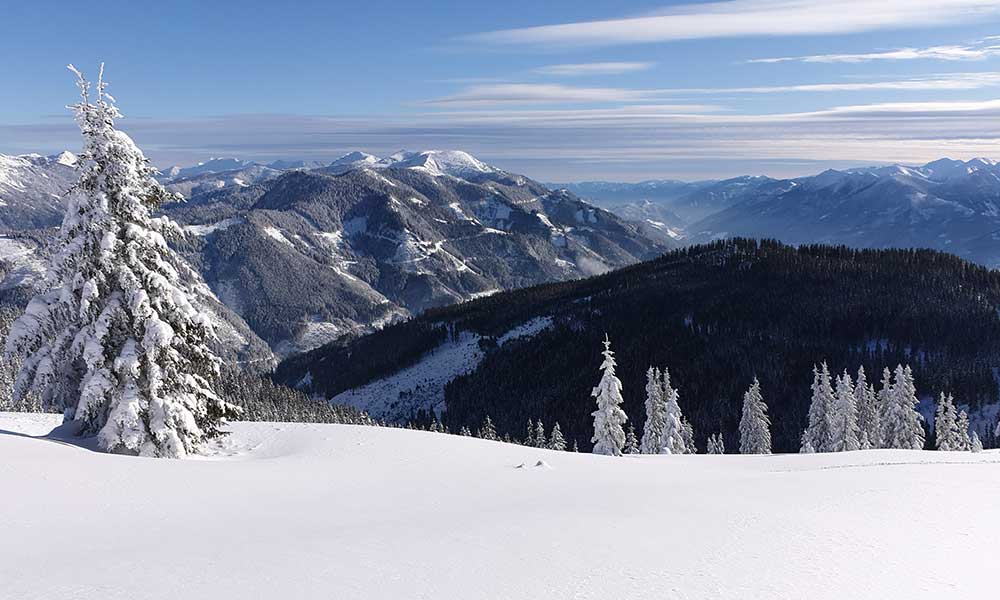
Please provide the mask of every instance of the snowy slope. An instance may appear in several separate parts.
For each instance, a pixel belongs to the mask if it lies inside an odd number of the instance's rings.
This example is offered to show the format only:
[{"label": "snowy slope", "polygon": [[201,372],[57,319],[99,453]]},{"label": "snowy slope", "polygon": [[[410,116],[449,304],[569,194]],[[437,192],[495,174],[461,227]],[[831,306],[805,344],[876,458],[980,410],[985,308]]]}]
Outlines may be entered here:
[{"label": "snowy slope", "polygon": [[[445,386],[457,377],[474,371],[485,356],[479,345],[484,338],[472,332],[463,332],[454,339],[449,339],[421,358],[417,363],[394,374],[343,392],[330,399],[332,404],[353,406],[365,412],[374,418],[391,422],[403,422],[410,418],[419,410],[432,410],[439,415],[445,410]],[[510,330],[495,340],[500,347],[513,340],[529,338],[552,326],[552,317],[544,316],[532,319]]]},{"label": "snowy slope", "polygon": [[5,599],[149,599],[288,598],[325,600],[425,598],[500,599],[714,598],[725,599],[962,598],[989,597],[995,588],[995,549],[1000,530],[995,501],[1000,494],[999,454],[876,451],[800,456],[670,456],[614,458],[540,450],[444,434],[338,425],[240,423],[210,460],[173,461],[104,455],[62,443],[24,437],[44,433],[56,420],[50,416],[0,414],[0,532],[0,575]]},{"label": "snowy slope", "polygon": [[0,231],[19,231],[40,227],[52,227],[60,222],[64,208],[64,194],[78,177],[74,166],[78,158],[69,151],[47,157],[33,154],[18,156],[0,155]]}]

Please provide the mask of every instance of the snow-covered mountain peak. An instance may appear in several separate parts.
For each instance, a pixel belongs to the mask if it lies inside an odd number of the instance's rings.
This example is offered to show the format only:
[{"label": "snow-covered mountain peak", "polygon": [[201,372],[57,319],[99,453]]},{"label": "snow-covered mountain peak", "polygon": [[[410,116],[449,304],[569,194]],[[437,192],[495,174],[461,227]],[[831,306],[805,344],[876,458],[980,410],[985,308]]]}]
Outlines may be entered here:
[{"label": "snow-covered mountain peak", "polygon": [[330,163],[330,166],[355,166],[373,165],[381,161],[374,155],[359,151],[353,151],[342,156]]},{"label": "snow-covered mountain peak", "polygon": [[434,176],[450,175],[460,177],[477,174],[498,172],[498,171],[466,152],[457,150],[429,150],[420,152],[402,160],[394,162],[392,166],[422,170]]},{"label": "snow-covered mountain peak", "polygon": [[64,151],[54,157],[55,162],[63,165],[72,167],[76,165],[79,160],[78,156],[73,153],[69,151]]},{"label": "snow-covered mountain peak", "polygon": [[184,179],[204,174],[238,170],[246,168],[257,164],[252,161],[246,161],[233,157],[217,158],[213,157],[206,161],[200,162],[195,166],[180,168],[173,168],[169,169],[172,179]]},{"label": "snow-covered mountain peak", "polygon": [[918,169],[930,178],[941,181],[965,177],[981,171],[996,172],[998,163],[994,160],[980,157],[968,161],[954,160],[945,158],[930,162]]}]

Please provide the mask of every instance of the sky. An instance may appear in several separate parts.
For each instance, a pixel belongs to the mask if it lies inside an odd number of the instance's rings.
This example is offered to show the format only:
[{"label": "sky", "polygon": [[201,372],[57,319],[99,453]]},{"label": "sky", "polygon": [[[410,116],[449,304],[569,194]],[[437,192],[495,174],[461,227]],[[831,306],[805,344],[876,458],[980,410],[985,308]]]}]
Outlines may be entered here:
[{"label": "sky", "polygon": [[782,177],[874,163],[918,164],[938,158],[1000,157],[1000,0],[732,0],[720,2],[483,1],[365,2],[162,2],[151,6],[108,0],[99,4],[55,1],[9,3],[0,24],[0,134],[0,154],[51,153],[80,147],[79,136],[65,106],[77,100],[69,62],[94,78],[103,60],[109,87],[125,117],[119,123],[160,167],[225,156],[264,161],[279,159],[332,160],[354,149],[386,155],[401,149],[463,149],[494,165],[547,182],[592,180],[705,179],[756,173]]}]

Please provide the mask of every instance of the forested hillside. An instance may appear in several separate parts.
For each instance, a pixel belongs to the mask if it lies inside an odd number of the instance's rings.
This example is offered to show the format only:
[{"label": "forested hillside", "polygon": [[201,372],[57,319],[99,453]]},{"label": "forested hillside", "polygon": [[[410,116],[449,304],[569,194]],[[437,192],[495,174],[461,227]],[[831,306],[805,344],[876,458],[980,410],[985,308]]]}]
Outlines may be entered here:
[{"label": "forested hillside", "polygon": [[[874,380],[884,367],[910,362],[921,398],[946,390],[973,409],[998,402],[994,367],[1000,363],[1000,274],[942,253],[926,250],[861,250],[824,246],[790,247],[777,242],[737,239],[673,251],[660,258],[589,279],[531,287],[427,312],[416,319],[345,344],[334,343],[290,359],[280,366],[276,378],[328,397],[419,363],[429,350],[472,334],[482,355],[470,371],[452,378],[443,389],[443,423],[455,431],[466,425],[475,430],[489,414],[500,433],[521,437],[527,418],[559,423],[568,440],[589,449],[595,403],[589,394],[599,378],[601,342],[606,331],[616,353],[629,421],[641,432],[646,369],[650,366],[668,367],[702,451],[708,434],[722,430],[727,447],[735,447],[742,395],[756,375],[772,418],[775,452],[797,451],[809,404],[813,364],[826,360],[834,374],[864,366]],[[504,334],[538,317],[551,317],[551,324],[530,335],[504,340]],[[412,403],[407,416],[389,412],[374,417],[426,419]]]}]

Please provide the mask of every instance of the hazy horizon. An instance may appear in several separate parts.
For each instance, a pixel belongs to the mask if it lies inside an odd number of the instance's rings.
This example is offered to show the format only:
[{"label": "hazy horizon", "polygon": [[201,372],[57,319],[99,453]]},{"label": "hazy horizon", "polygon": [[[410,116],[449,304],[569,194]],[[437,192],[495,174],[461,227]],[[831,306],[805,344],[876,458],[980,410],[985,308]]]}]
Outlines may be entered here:
[{"label": "hazy horizon", "polygon": [[6,94],[0,94],[0,153],[50,153],[78,147],[78,134],[65,106],[76,99],[72,76],[63,66],[70,61],[93,77],[101,60],[107,63],[107,80],[126,117],[120,123],[157,165],[193,164],[213,156],[232,156],[265,162],[278,159],[330,160],[357,148],[380,155],[406,149],[462,149],[500,167],[544,181],[679,179],[715,179],[747,174],[790,178],[835,168],[894,163],[921,164],[942,157],[961,159],[996,156],[1000,140],[1000,37],[996,36],[1000,6],[990,0],[886,0],[876,5],[855,0],[733,0],[722,2],[636,2],[627,10],[592,1],[538,3],[516,0],[505,3],[423,4],[386,7],[352,5],[350,10],[323,3],[174,3],[149,16],[129,9],[127,3],[111,1],[99,20],[83,22],[88,7],[71,2],[42,6],[24,3],[7,8],[8,22],[20,25],[0,39],[0,51],[19,58],[0,63]]}]

